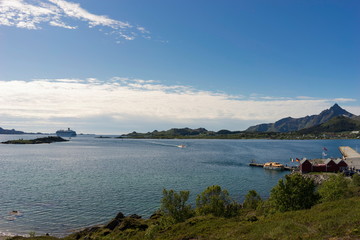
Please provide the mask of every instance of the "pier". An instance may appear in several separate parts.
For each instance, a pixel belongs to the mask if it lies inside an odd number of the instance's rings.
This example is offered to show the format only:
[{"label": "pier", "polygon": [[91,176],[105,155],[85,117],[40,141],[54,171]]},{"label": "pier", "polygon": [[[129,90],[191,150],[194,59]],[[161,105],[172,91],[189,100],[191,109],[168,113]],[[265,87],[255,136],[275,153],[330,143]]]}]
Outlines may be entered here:
[{"label": "pier", "polygon": [[[292,170],[296,170],[299,168],[295,166],[283,166],[285,167],[281,170],[294,171]],[[259,167],[263,168],[264,167],[264,163],[249,163],[249,166],[254,167]]]}]

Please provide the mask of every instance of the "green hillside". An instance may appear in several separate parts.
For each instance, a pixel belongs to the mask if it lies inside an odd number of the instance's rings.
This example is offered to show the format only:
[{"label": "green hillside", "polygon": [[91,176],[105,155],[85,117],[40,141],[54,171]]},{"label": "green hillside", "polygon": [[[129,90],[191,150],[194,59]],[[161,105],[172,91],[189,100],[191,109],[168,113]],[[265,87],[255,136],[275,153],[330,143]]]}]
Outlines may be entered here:
[{"label": "green hillside", "polygon": [[334,133],[338,132],[342,132],[360,130],[360,121],[355,120],[357,119],[350,118],[343,116],[337,116],[339,117],[335,117],[328,121],[324,123],[310,128],[304,129],[299,131],[299,133],[306,134],[313,133],[311,134],[316,134],[330,132],[334,132]]}]

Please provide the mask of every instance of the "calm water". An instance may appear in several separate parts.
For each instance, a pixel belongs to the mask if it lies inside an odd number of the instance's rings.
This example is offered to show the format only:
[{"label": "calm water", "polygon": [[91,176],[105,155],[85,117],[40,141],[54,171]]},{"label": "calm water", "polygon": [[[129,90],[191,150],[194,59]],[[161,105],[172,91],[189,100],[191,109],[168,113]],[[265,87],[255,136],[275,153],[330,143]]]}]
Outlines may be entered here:
[{"label": "calm water", "polygon": [[[179,190],[190,190],[192,204],[198,194],[208,186],[217,184],[229,190],[230,194],[238,201],[242,201],[248,190],[254,189],[264,197],[268,197],[270,189],[287,173],[248,167],[248,163],[253,159],[259,162],[274,161],[290,164],[289,157],[320,158],[323,147],[328,148],[328,157],[341,157],[337,147],[344,145],[356,148],[360,144],[359,140],[294,141],[260,140],[144,140],[98,139],[91,136],[78,136],[69,142],[37,145],[8,145],[0,144],[0,168],[1,172],[0,191],[0,232],[7,233],[27,234],[32,231],[38,234],[48,233],[59,236],[68,234],[73,230],[95,224],[107,222],[120,211],[127,215],[135,213],[148,218],[159,206],[163,188]],[[35,138],[35,136],[16,136],[0,135],[0,141],[15,138]],[[13,210],[19,210],[23,215],[15,217],[9,214]],[[186,148],[177,148],[178,144],[186,144]]]}]

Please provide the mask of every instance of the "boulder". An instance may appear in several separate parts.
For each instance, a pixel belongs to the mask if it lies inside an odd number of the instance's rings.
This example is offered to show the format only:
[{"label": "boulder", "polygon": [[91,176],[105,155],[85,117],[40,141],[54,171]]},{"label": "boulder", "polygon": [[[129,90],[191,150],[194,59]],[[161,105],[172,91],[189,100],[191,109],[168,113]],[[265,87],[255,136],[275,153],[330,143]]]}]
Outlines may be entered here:
[{"label": "boulder", "polygon": [[106,228],[111,229],[109,230],[113,230],[118,226],[119,226],[125,217],[122,212],[119,212],[115,218],[108,223],[105,227]]}]

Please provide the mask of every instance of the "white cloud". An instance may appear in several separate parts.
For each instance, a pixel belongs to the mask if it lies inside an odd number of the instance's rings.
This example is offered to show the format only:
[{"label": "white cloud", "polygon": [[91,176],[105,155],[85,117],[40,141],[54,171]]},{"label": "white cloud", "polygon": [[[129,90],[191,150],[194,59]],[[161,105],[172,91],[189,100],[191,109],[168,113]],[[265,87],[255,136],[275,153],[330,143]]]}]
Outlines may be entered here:
[{"label": "white cloud", "polygon": [[[243,126],[241,122],[254,123],[271,122],[287,116],[300,117],[316,114],[329,107],[334,103],[333,99],[265,99],[259,96],[259,99],[239,97],[194,89],[188,86],[167,86],[156,81],[115,77],[108,81],[102,81],[94,78],[80,79],[40,79],[29,81],[0,81],[0,111],[2,119],[17,119],[17,121],[24,121],[24,127],[28,121],[47,122],[49,127],[53,127],[55,123],[70,121],[88,122],[92,119],[103,118],[126,125],[130,123],[141,122],[138,127],[143,129],[148,122],[161,124],[158,129],[165,125],[182,126],[194,126],[225,128],[235,130],[241,130],[248,126]],[[233,123],[231,127],[223,123]],[[359,109],[359,107],[352,107],[351,109]],[[128,132],[137,129],[127,129]]]},{"label": "white cloud", "polygon": [[88,23],[89,27],[96,27],[98,26],[110,29],[109,33],[116,36],[116,38],[122,38],[126,40],[132,40],[139,36],[143,36],[150,33],[144,27],[138,26],[133,26],[129,23],[113,19],[106,16],[93,14],[82,8],[79,4],[63,0],[37,0],[33,1],[27,0],[0,0],[0,25],[11,26],[29,29],[41,29],[42,24],[46,23],[52,26],[70,29],[76,29],[79,27],[70,25],[65,21],[70,19],[83,21]]},{"label": "white cloud", "polygon": [[333,101],[338,102],[355,102],[356,100],[357,99],[345,98],[337,98],[333,99]]}]

